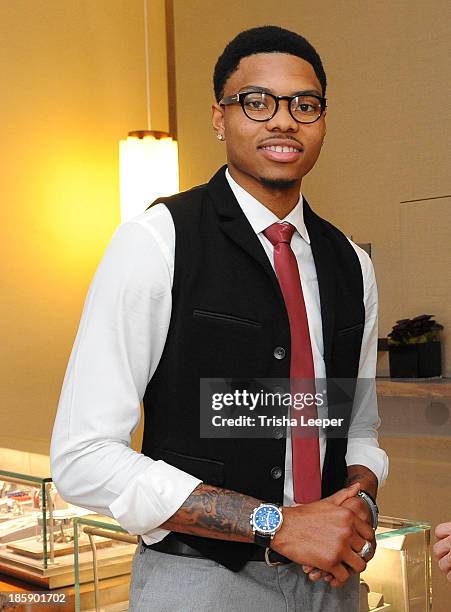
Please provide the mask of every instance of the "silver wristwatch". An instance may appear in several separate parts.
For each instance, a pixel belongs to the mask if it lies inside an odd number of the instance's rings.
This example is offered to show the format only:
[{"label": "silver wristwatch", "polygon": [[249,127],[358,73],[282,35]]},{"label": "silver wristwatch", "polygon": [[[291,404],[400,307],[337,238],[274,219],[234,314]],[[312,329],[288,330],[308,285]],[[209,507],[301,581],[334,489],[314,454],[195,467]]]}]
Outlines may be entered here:
[{"label": "silver wristwatch", "polygon": [[275,504],[267,503],[261,503],[258,507],[254,509],[250,516],[250,523],[254,536],[254,543],[265,548],[270,546],[271,541],[275,534],[281,527],[283,520],[282,510],[281,507]]}]

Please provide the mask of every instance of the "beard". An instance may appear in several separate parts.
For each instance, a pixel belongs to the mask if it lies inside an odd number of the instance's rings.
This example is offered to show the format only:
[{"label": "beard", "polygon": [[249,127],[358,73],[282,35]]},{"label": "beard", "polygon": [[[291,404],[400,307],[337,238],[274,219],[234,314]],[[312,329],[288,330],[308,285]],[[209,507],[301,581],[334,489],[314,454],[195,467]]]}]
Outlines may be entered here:
[{"label": "beard", "polygon": [[292,188],[298,183],[297,179],[273,179],[265,177],[259,177],[260,182],[265,186],[271,189],[278,190],[287,190]]}]

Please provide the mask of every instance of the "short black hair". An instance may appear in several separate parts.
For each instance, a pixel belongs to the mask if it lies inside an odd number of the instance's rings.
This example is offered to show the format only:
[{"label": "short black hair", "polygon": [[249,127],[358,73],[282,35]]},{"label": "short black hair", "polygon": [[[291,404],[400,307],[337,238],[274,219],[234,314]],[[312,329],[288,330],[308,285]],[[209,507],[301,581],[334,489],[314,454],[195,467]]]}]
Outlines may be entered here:
[{"label": "short black hair", "polygon": [[241,59],[259,53],[284,53],[300,57],[311,64],[322,87],[322,95],[325,96],[327,83],[326,76],[320,56],[312,45],[303,37],[296,33],[277,26],[267,25],[246,30],[237,35],[233,40],[228,43],[222,54],[218,59],[215,67],[213,79],[215,96],[217,103],[223,97],[224,87],[229,77],[238,67]]}]

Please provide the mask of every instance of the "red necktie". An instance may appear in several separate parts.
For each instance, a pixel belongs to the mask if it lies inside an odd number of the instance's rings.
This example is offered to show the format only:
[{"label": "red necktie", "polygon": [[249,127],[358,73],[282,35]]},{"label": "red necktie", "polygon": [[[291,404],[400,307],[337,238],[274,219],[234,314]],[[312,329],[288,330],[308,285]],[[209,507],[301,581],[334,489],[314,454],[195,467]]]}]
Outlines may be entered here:
[{"label": "red necktie", "polygon": [[[298,392],[315,394],[315,380],[313,358],[306,310],[296,257],[290,245],[295,227],[288,223],[274,223],[263,232],[273,245],[275,270],[284,299],[289,319],[291,339],[291,352],[290,375],[292,395]],[[318,427],[292,427],[292,461],[294,492],[294,498],[297,503],[309,503],[321,498],[321,482]],[[309,418],[317,418],[316,402],[311,406],[305,405],[302,410],[295,410],[292,405],[292,415],[299,420],[302,414],[304,421]]]}]

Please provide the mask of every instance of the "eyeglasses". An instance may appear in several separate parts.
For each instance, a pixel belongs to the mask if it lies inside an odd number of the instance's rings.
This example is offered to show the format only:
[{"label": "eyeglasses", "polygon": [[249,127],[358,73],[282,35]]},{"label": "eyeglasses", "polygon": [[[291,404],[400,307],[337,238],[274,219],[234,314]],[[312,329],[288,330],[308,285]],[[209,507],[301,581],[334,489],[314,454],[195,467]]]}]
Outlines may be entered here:
[{"label": "eyeglasses", "polygon": [[279,109],[279,100],[287,100],[290,114],[293,119],[299,123],[308,124],[317,121],[325,110],[327,105],[326,98],[311,94],[288,96],[276,96],[269,93],[258,91],[245,92],[247,91],[224,97],[219,102],[220,105],[225,105],[240,104],[246,116],[251,120],[264,122],[268,121],[274,117]]}]

